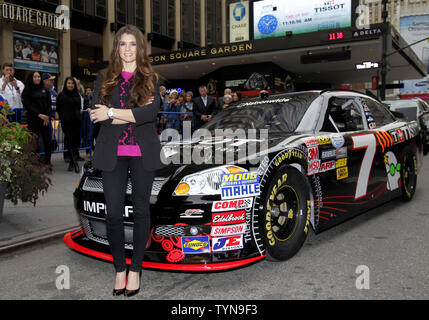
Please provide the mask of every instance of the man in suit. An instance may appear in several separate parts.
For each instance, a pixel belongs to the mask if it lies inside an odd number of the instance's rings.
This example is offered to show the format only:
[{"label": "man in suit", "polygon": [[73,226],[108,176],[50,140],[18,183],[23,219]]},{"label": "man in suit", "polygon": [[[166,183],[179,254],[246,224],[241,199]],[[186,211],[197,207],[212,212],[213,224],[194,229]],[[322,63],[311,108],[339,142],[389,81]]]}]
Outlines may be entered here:
[{"label": "man in suit", "polygon": [[216,99],[207,95],[207,87],[203,85],[199,87],[200,96],[193,99],[194,104],[193,111],[195,122],[195,129],[200,128],[204,124],[212,119],[212,118],[218,111],[217,102],[216,104]]}]

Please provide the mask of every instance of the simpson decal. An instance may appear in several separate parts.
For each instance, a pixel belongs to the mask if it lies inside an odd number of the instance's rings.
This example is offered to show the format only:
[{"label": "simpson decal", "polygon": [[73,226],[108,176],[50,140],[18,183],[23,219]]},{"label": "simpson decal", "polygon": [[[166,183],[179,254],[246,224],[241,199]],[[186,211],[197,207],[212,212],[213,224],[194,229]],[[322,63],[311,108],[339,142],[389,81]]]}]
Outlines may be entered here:
[{"label": "simpson decal", "polygon": [[242,224],[231,225],[225,226],[213,226],[211,232],[211,236],[216,237],[220,237],[234,235],[243,234],[246,230],[246,222]]}]

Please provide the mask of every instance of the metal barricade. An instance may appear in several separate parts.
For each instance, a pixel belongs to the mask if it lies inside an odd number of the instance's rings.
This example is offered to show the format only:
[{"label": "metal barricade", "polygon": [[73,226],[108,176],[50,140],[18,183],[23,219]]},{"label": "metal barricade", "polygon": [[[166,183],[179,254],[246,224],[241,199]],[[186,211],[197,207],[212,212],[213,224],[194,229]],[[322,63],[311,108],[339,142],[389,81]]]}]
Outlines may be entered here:
[{"label": "metal barricade", "polygon": [[[193,133],[195,126],[195,120],[192,112],[162,112],[164,111],[158,113],[157,120],[157,130],[159,135],[164,130],[168,128],[177,129],[181,135],[182,133],[184,121],[191,121],[191,133]],[[82,110],[81,121],[80,144],[80,150],[85,150],[91,159],[94,143],[94,125],[90,120],[89,114],[87,110]],[[58,115],[54,109],[51,116],[52,142],[53,149],[51,153],[63,153],[68,152],[67,142],[61,126],[61,122]],[[27,124],[25,109],[23,108],[17,108],[12,110],[14,113],[8,117],[10,122],[17,122],[21,124]],[[40,154],[44,154],[43,140],[39,138],[40,144]],[[178,122],[172,122],[172,120],[178,120]],[[169,117],[169,115],[173,115],[175,117]]]}]

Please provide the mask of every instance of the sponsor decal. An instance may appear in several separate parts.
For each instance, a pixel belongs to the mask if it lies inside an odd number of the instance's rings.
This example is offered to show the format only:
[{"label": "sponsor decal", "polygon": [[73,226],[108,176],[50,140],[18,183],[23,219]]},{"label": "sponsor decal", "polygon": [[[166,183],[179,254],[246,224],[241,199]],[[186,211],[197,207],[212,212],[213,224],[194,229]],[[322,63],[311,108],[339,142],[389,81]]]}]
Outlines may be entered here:
[{"label": "sponsor decal", "polygon": [[213,213],[212,216],[212,221],[213,225],[225,225],[229,224],[242,223],[246,222],[246,212],[243,210],[239,211],[229,212]]},{"label": "sponsor decal", "polygon": [[215,237],[219,237],[233,235],[243,234],[246,230],[246,223],[242,223],[244,224],[229,225],[225,226],[213,226],[211,232],[211,236]]},{"label": "sponsor decal", "polygon": [[336,157],[336,150],[338,149],[329,149],[327,150],[322,150],[321,153],[321,160],[328,160],[335,159]]},{"label": "sponsor decal", "polygon": [[182,247],[183,253],[187,254],[202,253],[206,253],[210,252],[210,244],[209,237],[207,236],[198,236],[194,237],[191,236],[187,237],[181,237],[182,243]]},{"label": "sponsor decal", "polygon": [[180,214],[180,218],[202,218],[203,216],[204,211],[200,209],[189,209],[182,213]]},{"label": "sponsor decal", "polygon": [[318,145],[318,140],[316,138],[312,137],[313,138],[309,138],[305,140],[304,141],[307,147],[317,147]]},{"label": "sponsor decal", "polygon": [[243,172],[237,173],[223,174],[221,177],[221,186],[234,186],[239,185],[252,184],[259,183],[259,176],[257,171],[254,171],[250,172]]},{"label": "sponsor decal", "polygon": [[341,158],[343,159],[338,159],[336,162],[335,166],[337,167],[335,168],[339,168],[342,167],[347,166],[347,158]]},{"label": "sponsor decal", "polygon": [[320,160],[317,160],[309,162],[308,166],[308,170],[307,175],[310,175],[318,173],[320,168],[321,161]]},{"label": "sponsor decal", "polygon": [[405,137],[404,132],[400,129],[396,129],[397,137],[398,137],[398,141],[401,142],[405,141]]},{"label": "sponsor decal", "polygon": [[321,163],[320,172],[324,172],[330,170],[335,169],[335,160],[331,160],[331,161]]},{"label": "sponsor decal", "polygon": [[344,179],[348,177],[348,167],[341,167],[336,169],[338,170],[336,171],[337,175],[337,180],[339,180]]},{"label": "sponsor decal", "polygon": [[237,199],[222,201],[217,201],[212,204],[212,212],[228,211],[235,210],[239,210],[243,209],[246,210],[251,208],[253,203],[253,198],[245,198],[241,199]]},{"label": "sponsor decal", "polygon": [[390,151],[385,154],[384,159],[385,166],[388,179],[387,185],[387,189],[391,191],[397,189],[399,186],[400,174],[401,164],[399,163],[398,162],[396,157],[393,152]]},{"label": "sponsor decal", "polygon": [[232,250],[243,249],[243,235],[236,235],[236,236],[217,238],[213,238],[212,243],[212,248],[213,252],[226,251]]},{"label": "sponsor decal", "polygon": [[304,158],[303,154],[304,153],[300,150],[289,149],[278,156],[276,160],[275,159],[274,164],[276,167],[280,166],[283,161],[287,159],[294,159],[299,160]]},{"label": "sponsor decal", "polygon": [[224,199],[228,199],[244,197],[249,196],[256,196],[260,194],[260,187],[259,183],[253,183],[255,184],[250,184],[235,186],[222,187],[221,194],[221,198]]},{"label": "sponsor decal", "polygon": [[346,147],[342,147],[342,148],[335,149],[331,149],[323,150],[321,152],[321,157],[320,155],[321,160],[329,160],[342,158],[347,157],[347,149]]},{"label": "sponsor decal", "polygon": [[[88,213],[107,214],[107,206],[103,203],[101,203],[83,200],[83,210]],[[129,217],[131,216],[129,215],[133,213],[133,207],[131,206],[125,206],[124,211],[124,217]]]},{"label": "sponsor decal", "polygon": [[318,136],[317,139],[319,145],[323,145],[330,144],[331,142],[330,138],[327,136]]},{"label": "sponsor decal", "polygon": [[369,128],[372,129],[376,129],[377,127],[375,122],[370,122],[369,124]]},{"label": "sponsor decal", "polygon": [[331,142],[334,147],[336,148],[340,148],[344,146],[345,140],[344,142],[344,137],[340,134],[331,134],[330,137]]}]

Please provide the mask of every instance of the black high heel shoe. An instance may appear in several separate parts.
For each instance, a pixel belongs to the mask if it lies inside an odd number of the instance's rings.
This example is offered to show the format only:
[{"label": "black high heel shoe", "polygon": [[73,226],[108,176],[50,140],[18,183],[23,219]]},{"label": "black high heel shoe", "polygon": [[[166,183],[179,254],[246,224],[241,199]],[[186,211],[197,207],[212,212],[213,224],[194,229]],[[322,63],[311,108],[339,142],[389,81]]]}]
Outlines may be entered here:
[{"label": "black high heel shoe", "polygon": [[[125,289],[124,296],[129,297],[133,296],[139,293],[140,290],[140,284],[139,288],[134,290],[131,290]],[[141,280],[141,278],[142,270],[141,272],[140,270],[139,275],[139,285]]]},{"label": "black high heel shoe", "polygon": [[[113,289],[113,293],[112,291],[113,296],[118,296],[124,294],[126,290],[126,287],[119,289]],[[127,282],[127,278],[128,274],[126,272],[126,284]]]}]

